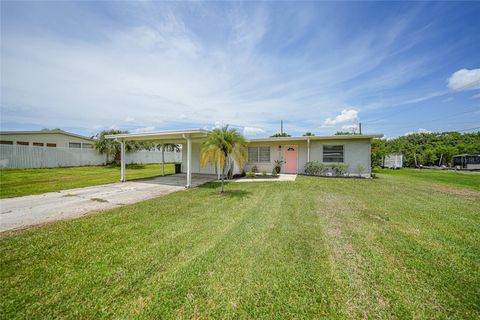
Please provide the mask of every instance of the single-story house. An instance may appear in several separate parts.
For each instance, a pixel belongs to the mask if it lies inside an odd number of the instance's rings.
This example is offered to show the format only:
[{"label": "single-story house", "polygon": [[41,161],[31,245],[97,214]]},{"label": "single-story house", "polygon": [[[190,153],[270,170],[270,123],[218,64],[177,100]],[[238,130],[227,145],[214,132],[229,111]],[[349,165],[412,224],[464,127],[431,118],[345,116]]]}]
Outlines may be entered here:
[{"label": "single-story house", "polygon": [[30,131],[0,131],[0,144],[5,145],[14,145],[29,146],[53,148],[57,147],[64,148],[72,148],[89,149],[93,148],[95,140],[90,138],[58,129],[52,130]]},{"label": "single-story house", "polygon": [[[363,135],[357,135],[312,136],[248,139],[248,159],[245,168],[235,168],[235,173],[244,170],[249,171],[255,165],[259,172],[264,171],[271,173],[275,164],[275,160],[283,160],[281,173],[303,174],[305,163],[315,160],[325,164],[347,164],[347,174],[358,174],[358,169],[363,168],[362,176],[371,176],[371,139],[384,136],[379,134]],[[173,143],[182,145],[182,172],[186,172],[186,188],[191,186],[192,173],[199,174],[219,174],[215,167],[208,166],[204,169],[200,165],[200,156],[202,145],[209,131],[202,129],[189,129],[142,133],[119,134],[106,136],[106,138],[115,139],[121,142],[122,149],[121,156],[121,181],[125,181],[125,141],[151,140],[160,143]]]}]

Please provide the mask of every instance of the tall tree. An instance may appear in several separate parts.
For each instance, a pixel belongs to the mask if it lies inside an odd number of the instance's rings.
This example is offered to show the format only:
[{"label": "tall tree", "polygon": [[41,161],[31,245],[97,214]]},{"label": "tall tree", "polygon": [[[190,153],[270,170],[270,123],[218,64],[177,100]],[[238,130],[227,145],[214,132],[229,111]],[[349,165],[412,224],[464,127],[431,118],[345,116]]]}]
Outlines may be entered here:
[{"label": "tall tree", "polygon": [[247,143],[244,137],[235,129],[229,129],[228,125],[221,128],[217,128],[211,131],[207,136],[206,140],[203,144],[201,152],[201,166],[205,167],[209,164],[214,167],[218,165],[221,172],[221,193],[224,193],[224,185],[225,173],[229,171],[235,163],[242,168],[247,158]]}]

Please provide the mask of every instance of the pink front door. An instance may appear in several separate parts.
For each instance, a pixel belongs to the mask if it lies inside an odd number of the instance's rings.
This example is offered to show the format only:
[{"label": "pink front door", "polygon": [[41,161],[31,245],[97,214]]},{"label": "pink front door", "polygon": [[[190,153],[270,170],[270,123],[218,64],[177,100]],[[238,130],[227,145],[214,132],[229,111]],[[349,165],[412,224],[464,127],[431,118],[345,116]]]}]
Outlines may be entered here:
[{"label": "pink front door", "polygon": [[284,147],[284,172],[287,173],[298,173],[298,146],[296,145],[287,145],[285,146]]}]

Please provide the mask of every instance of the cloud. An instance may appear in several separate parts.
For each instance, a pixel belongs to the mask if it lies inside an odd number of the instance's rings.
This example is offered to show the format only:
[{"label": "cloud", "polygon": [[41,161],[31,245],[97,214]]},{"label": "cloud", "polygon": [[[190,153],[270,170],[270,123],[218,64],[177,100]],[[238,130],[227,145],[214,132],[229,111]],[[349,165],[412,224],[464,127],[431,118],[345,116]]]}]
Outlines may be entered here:
[{"label": "cloud", "polygon": [[261,128],[255,127],[244,127],[243,131],[244,135],[248,136],[257,135],[265,133],[265,130]]},{"label": "cloud", "polygon": [[480,89],[480,68],[476,69],[471,70],[467,69],[463,69],[459,70],[452,74],[448,81],[448,87],[453,90],[458,91]]},{"label": "cloud", "polygon": [[325,127],[331,127],[349,122],[352,122],[358,119],[358,111],[357,111],[353,109],[346,109],[341,112],[341,114],[337,115],[334,119],[328,118],[325,120],[322,126]]},{"label": "cloud", "polygon": [[[270,132],[276,129],[279,119],[288,119],[290,135],[318,129],[318,122],[326,118],[322,127],[348,125],[358,119],[358,112],[346,106],[361,105],[362,114],[366,111],[365,105],[382,102],[383,97],[403,98],[404,93],[395,90],[430,74],[439,61],[414,54],[402,54],[420,42],[431,31],[417,28],[410,33],[412,14],[400,15],[394,19],[384,18],[381,29],[363,28],[353,29],[328,10],[312,10],[313,4],[298,6],[284,3],[281,10],[267,3],[255,5],[243,4],[192,3],[187,6],[164,2],[144,2],[105,4],[108,10],[99,10],[93,5],[54,3],[38,7],[21,3],[22,10],[6,10],[2,31],[1,124],[12,128],[25,123],[32,127],[67,127],[84,128],[86,134],[95,133],[98,128],[107,128],[113,124],[123,129],[154,127],[158,130],[198,127],[212,128],[216,120],[233,123],[241,130],[250,126]],[[63,17],[85,18],[88,24],[81,25]],[[419,92],[403,91],[422,97],[421,87]],[[47,19],[58,22],[52,27]],[[388,100],[382,107],[392,107]]]},{"label": "cloud", "polygon": [[408,136],[407,135],[419,133],[420,134],[426,134],[431,133],[433,132],[429,130],[424,128],[419,128],[415,133],[414,131],[405,133],[404,136]]},{"label": "cloud", "polygon": [[480,99],[480,93],[476,94],[471,97],[475,99]]},{"label": "cloud", "polygon": [[146,126],[148,127],[137,128],[131,131],[134,133],[138,133],[151,132],[155,131],[155,127],[153,126]]}]

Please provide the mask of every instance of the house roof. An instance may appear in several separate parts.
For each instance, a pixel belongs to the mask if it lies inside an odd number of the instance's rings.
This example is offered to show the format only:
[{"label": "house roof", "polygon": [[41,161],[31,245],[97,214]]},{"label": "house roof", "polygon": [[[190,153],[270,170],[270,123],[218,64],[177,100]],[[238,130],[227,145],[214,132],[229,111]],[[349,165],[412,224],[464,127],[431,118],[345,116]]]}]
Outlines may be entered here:
[{"label": "house roof", "polygon": [[461,154],[455,155],[452,157],[458,157],[473,156],[480,156],[480,153],[473,153],[469,154]]},{"label": "house roof", "polygon": [[[187,137],[194,139],[200,139],[205,137],[211,131],[197,128],[195,129],[171,130],[140,133],[130,133],[107,135],[104,138],[111,139],[118,139],[127,141],[132,140],[165,140],[174,143],[180,140],[183,141]],[[286,141],[295,141],[318,140],[351,140],[366,139],[379,138],[383,137],[383,134],[370,134],[368,135],[344,135],[322,136],[283,137],[273,137],[253,139],[247,139],[248,142],[263,142]]]},{"label": "house roof", "polygon": [[312,136],[290,137],[273,137],[265,138],[249,139],[248,142],[264,142],[285,141],[303,141],[312,140],[310,141],[317,140],[351,140],[368,139],[379,138],[383,137],[383,134],[364,134],[360,135],[341,135],[319,136]]},{"label": "house roof", "polygon": [[81,138],[87,140],[93,141],[96,140],[89,137],[88,137],[68,132],[59,129],[57,130],[50,130],[30,131],[0,131],[0,135],[13,135],[34,134],[61,134],[74,137]]}]

